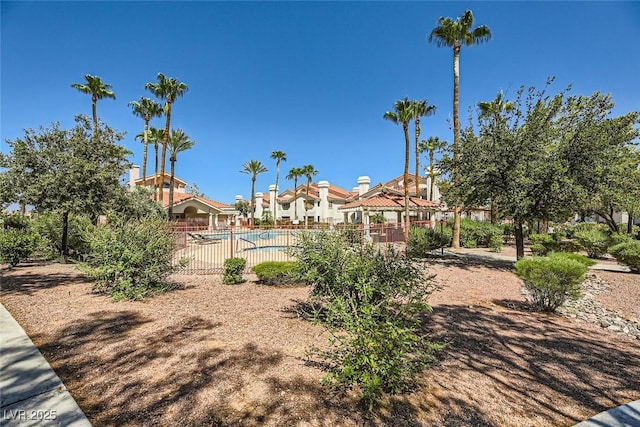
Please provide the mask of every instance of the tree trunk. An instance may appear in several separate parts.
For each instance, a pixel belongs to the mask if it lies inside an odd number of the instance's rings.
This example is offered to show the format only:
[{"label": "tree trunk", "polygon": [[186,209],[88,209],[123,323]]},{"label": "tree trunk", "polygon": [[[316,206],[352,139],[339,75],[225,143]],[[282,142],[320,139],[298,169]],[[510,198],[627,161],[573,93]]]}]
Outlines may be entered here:
[{"label": "tree trunk", "polygon": [[62,216],[62,251],[63,261],[66,263],[68,260],[69,251],[68,242],[68,229],[69,215],[69,211],[65,211]]},{"label": "tree trunk", "polygon": [[[453,49],[454,51],[454,80],[453,103],[453,125],[454,131],[453,154],[454,166],[453,164],[454,185],[459,185],[458,167],[459,159],[459,135],[460,131],[459,114],[459,62],[460,46],[459,42],[456,42]],[[459,207],[454,207],[454,224],[452,242],[452,248],[460,248],[460,211]]]},{"label": "tree trunk", "polygon": [[416,197],[421,198],[419,187],[419,177],[420,175],[419,170],[420,166],[419,153],[419,139],[421,131],[420,122],[419,116],[415,118],[415,128],[416,126],[415,133],[415,179],[416,179],[415,183]]},{"label": "tree trunk", "polygon": [[277,163],[276,179],[275,184],[276,187],[274,197],[274,209],[273,216],[274,224],[276,227],[278,223],[277,220],[277,216],[278,204],[277,199],[278,191],[279,171],[279,160]]},{"label": "tree trunk", "polygon": [[405,205],[404,237],[405,242],[408,241],[409,233],[410,222],[409,211],[409,198],[408,177],[410,158],[410,142],[408,130],[409,122],[403,122],[403,127],[405,139],[405,161],[403,178],[403,182]]},{"label": "tree trunk", "polygon": [[170,158],[171,166],[171,170],[169,190],[168,216],[169,220],[172,220],[173,208],[174,188],[175,168],[175,163],[176,159],[173,157]]},{"label": "tree trunk", "polygon": [[92,97],[92,114],[94,125],[94,136],[98,135],[97,134],[98,128],[97,107],[97,98],[94,94]]},{"label": "tree trunk", "polygon": [[148,135],[149,119],[145,118],[145,125],[143,139],[144,146],[143,149],[143,159],[142,172],[143,186],[147,185],[146,184],[147,156],[148,158]]},{"label": "tree trunk", "polygon": [[515,220],[514,223],[516,250],[516,256],[517,260],[518,260],[524,257],[524,242],[523,223],[519,220]]},{"label": "tree trunk", "polygon": [[297,213],[297,179],[294,179],[294,220],[296,221],[298,220]]},{"label": "tree trunk", "polygon": [[308,228],[308,208],[309,190],[310,182],[309,178],[307,184],[306,188],[305,203],[304,205],[305,209],[305,220],[304,218],[305,224],[305,229]]},{"label": "tree trunk", "polygon": [[157,140],[154,144],[155,158],[154,180],[153,189],[153,200],[157,201],[158,199],[158,168],[159,164],[158,151],[158,145]]},{"label": "tree trunk", "polygon": [[631,235],[633,231],[633,216],[630,214],[628,214],[627,229],[627,233]]},{"label": "tree trunk", "polygon": [[169,99],[167,99],[166,122],[165,127],[165,131],[163,136],[162,151],[161,157],[160,182],[160,188],[159,199],[162,204],[164,197],[163,195],[164,191],[164,179],[165,169],[166,155],[169,136],[170,127],[171,111],[171,103]]},{"label": "tree trunk", "polygon": [[254,175],[252,178],[251,194],[250,211],[251,215],[250,220],[250,226],[252,227],[254,226],[255,212],[255,192],[254,194],[256,177]]}]

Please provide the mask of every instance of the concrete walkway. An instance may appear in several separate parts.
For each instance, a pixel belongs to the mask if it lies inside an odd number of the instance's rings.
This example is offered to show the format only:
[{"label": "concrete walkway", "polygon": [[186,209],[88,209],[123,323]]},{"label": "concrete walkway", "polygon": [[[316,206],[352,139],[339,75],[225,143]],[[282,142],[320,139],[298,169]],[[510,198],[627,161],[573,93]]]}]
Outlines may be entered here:
[{"label": "concrete walkway", "polygon": [[640,427],[640,400],[638,400],[621,406],[602,412],[591,418],[575,425],[574,427]]},{"label": "concrete walkway", "polygon": [[0,426],[63,426],[82,427],[91,425],[64,385],[24,331],[2,304],[0,304]]}]

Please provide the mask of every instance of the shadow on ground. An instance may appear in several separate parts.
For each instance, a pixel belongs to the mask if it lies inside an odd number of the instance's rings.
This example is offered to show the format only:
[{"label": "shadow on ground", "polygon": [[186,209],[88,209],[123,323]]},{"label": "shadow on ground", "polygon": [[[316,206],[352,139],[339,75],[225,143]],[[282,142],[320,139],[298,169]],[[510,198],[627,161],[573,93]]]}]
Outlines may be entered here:
[{"label": "shadow on ground", "polygon": [[75,271],[72,273],[67,272],[43,274],[27,272],[30,266],[38,266],[56,264],[53,262],[35,262],[29,263],[21,264],[11,269],[7,268],[0,270],[0,280],[2,284],[1,290],[2,294],[20,294],[31,295],[40,290],[58,287],[76,283],[87,283],[87,277]]}]

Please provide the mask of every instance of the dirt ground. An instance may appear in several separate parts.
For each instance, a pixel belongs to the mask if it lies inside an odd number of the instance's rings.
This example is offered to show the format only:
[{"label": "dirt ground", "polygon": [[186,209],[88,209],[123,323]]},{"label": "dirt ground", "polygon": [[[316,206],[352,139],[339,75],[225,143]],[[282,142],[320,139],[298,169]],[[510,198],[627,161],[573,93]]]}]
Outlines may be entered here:
[{"label": "dirt ground", "polygon": [[[421,387],[411,393],[386,399],[382,410],[371,415],[357,405],[353,395],[336,395],[320,384],[323,372],[304,357],[309,346],[325,346],[328,338],[322,329],[298,318],[291,308],[308,297],[308,287],[274,288],[250,282],[236,286],[223,285],[217,276],[176,277],[182,288],[141,302],[111,302],[108,297],[92,294],[90,282],[71,265],[35,263],[2,270],[0,299],[37,345],[95,426],[195,426],[322,425],[437,426],[570,426],[601,411],[640,398],[640,340],[560,316],[529,312],[509,262],[459,258],[436,261],[429,267],[443,287],[430,298],[434,310],[425,327],[431,339],[450,343],[437,362],[421,376]],[[612,291],[597,297],[601,304],[639,319],[640,274],[595,272],[610,285]]]}]

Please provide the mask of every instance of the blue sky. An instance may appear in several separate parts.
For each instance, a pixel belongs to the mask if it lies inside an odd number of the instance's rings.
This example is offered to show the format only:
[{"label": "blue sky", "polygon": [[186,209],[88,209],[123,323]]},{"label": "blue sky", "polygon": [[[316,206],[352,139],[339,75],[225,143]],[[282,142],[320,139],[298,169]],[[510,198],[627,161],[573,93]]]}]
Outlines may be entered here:
[{"label": "blue sky", "polygon": [[[91,114],[90,97],[71,88],[70,84],[84,81],[84,74],[96,75],[112,85],[118,99],[98,101],[98,116],[114,128],[128,133],[122,143],[133,152],[132,162],[142,164],[142,145],[133,138],[143,129],[143,121],[132,114],[128,102],[153,94],[144,89],[145,83],[155,81],[158,71],[187,83],[190,90],[174,104],[171,127],[183,129],[196,143],[195,148],[178,156],[177,176],[197,185],[211,198],[232,204],[235,194],[250,195],[250,176],[239,173],[244,162],[254,159],[264,162],[270,171],[258,177],[257,191],[266,191],[275,180],[275,163],[269,158],[273,149],[287,152],[288,161],[282,165],[281,177],[292,167],[313,164],[319,172],[317,178],[351,190],[360,175],[370,175],[373,185],[402,174],[404,158],[404,141],[401,128],[381,118],[399,98],[426,99],[438,109],[434,116],[422,120],[423,135],[453,140],[447,119],[452,113],[452,51],[426,41],[440,16],[457,17],[468,7],[474,11],[475,25],[489,25],[494,38],[487,43],[462,50],[460,107],[463,124],[469,107],[494,97],[500,89],[512,98],[521,85],[542,86],[548,76],[557,76],[553,88],[557,93],[571,82],[574,94],[611,93],[616,104],[615,115],[640,109],[640,2],[76,2],[1,2],[1,151],[8,150],[5,140],[23,136],[23,130],[57,122],[71,128],[75,114]],[[163,128],[165,119],[155,119],[152,125]],[[281,178],[281,190],[293,185]]]}]

